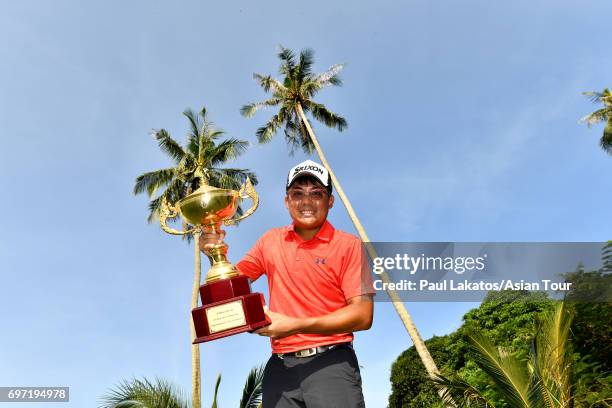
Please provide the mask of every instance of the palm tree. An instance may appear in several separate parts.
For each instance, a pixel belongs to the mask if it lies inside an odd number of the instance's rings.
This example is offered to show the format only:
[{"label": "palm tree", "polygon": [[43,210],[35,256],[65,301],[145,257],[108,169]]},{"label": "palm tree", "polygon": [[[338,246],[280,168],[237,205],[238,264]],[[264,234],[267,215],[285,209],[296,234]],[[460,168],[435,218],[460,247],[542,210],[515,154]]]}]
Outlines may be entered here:
[{"label": "palm tree", "polygon": [[[152,382],[145,378],[143,380],[135,379],[122,381],[115,389],[111,389],[107,394],[102,397],[102,403],[99,408],[189,408],[190,406],[182,392],[167,381],[159,378]],[[221,380],[219,375],[217,383]]]},{"label": "palm tree", "polygon": [[[146,378],[142,380],[134,379],[127,381],[122,381],[115,389],[111,389],[107,394],[102,397],[102,404],[99,408],[191,408],[180,390],[173,386],[169,382],[162,379],[156,379],[153,383]],[[251,368],[245,383],[239,408],[255,408],[261,405],[263,373],[263,366]],[[211,408],[218,408],[217,399],[221,378],[219,373],[216,381]]]},{"label": "palm tree", "polygon": [[[134,194],[147,193],[150,199],[148,221],[151,222],[159,218],[164,200],[172,205],[199,187],[203,183],[222,188],[237,189],[247,177],[256,185],[257,179],[255,174],[246,169],[230,168],[220,168],[224,163],[236,158],[246,151],[248,142],[232,138],[219,141],[224,132],[215,128],[208,119],[206,109],[202,108],[197,114],[190,110],[183,112],[190,125],[186,146],[182,147],[164,128],[153,132],[161,150],[173,160],[174,166],[145,173],[137,177],[134,187]],[[192,373],[193,381],[192,388],[193,408],[200,408],[200,357],[198,345],[192,345]],[[198,244],[199,230],[192,235],[195,239],[194,252],[195,263],[192,296],[192,309],[198,307],[198,294],[201,278],[201,259]],[[195,338],[195,329],[190,315],[190,328],[192,342]],[[156,194],[159,189],[163,189],[162,193]],[[240,207],[237,213],[242,213]],[[188,234],[187,239],[193,238]]]},{"label": "palm tree", "polygon": [[[331,168],[306,115],[309,112],[314,118],[329,127],[342,131],[347,128],[347,122],[345,118],[331,111],[325,106],[313,100],[314,96],[323,88],[342,85],[338,74],[342,68],[341,64],[332,65],[326,72],[318,74],[312,73],[312,66],[314,62],[313,51],[308,49],[300,51],[299,60],[293,51],[282,47],[277,57],[281,60],[280,73],[283,77],[282,82],[269,75],[253,74],[254,78],[264,90],[272,93],[272,97],[264,101],[245,105],[241,109],[242,116],[251,117],[261,108],[279,106],[277,113],[263,126],[257,130],[256,135],[260,143],[268,143],[280,128],[284,127],[285,139],[292,152],[300,147],[309,154],[315,149],[324,166],[328,169],[334,186],[371,258],[376,258],[377,254],[353,208]],[[438,370],[411,317],[395,291],[387,290],[392,302],[412,340],[419,355],[430,377],[434,378],[438,374]],[[388,274],[384,273],[380,275],[384,282],[390,282]]]},{"label": "palm tree", "polygon": [[606,122],[602,136],[600,140],[600,146],[607,154],[612,155],[612,93],[607,87],[601,92],[584,92],[583,94],[589,97],[593,103],[603,103],[603,108],[597,110],[583,117],[580,122],[585,123],[590,127],[591,125],[602,122]]},{"label": "palm tree", "polygon": [[[473,331],[468,335],[475,361],[491,381],[493,388],[507,406],[519,408],[569,408],[573,407],[572,386],[572,355],[570,335],[570,327],[572,316],[563,302],[559,302],[553,311],[546,312],[537,324],[536,336],[532,342],[529,361],[523,362],[503,349],[495,347],[484,335]],[[485,391],[474,388],[461,378],[441,376],[433,381],[446,388],[445,396],[451,396],[462,407],[496,407],[495,402],[485,396]]]},{"label": "palm tree", "polygon": [[[135,379],[128,381],[123,381],[118,385],[116,389],[111,389],[107,394],[102,397],[102,404],[99,408],[190,408],[190,405],[182,392],[167,381],[159,378],[153,382],[145,378],[143,380]],[[218,391],[222,375],[218,375],[215,386],[211,408],[217,408],[217,399]]]}]

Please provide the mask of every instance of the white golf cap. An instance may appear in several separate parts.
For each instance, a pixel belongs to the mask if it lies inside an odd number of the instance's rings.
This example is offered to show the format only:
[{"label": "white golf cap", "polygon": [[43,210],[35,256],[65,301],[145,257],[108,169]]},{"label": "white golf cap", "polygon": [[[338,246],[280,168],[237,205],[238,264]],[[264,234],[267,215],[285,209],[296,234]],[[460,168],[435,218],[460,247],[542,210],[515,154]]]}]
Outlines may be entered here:
[{"label": "white golf cap", "polygon": [[290,169],[287,178],[286,188],[288,189],[293,182],[298,178],[306,175],[315,177],[317,179],[331,192],[331,179],[328,170],[322,165],[311,160],[307,160],[302,162]]}]

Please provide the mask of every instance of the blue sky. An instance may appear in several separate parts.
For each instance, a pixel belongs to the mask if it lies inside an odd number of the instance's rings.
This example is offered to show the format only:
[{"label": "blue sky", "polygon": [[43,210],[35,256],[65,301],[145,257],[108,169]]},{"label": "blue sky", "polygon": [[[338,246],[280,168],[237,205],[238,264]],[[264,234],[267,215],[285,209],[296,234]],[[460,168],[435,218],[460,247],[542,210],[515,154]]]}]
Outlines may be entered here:
[{"label": "blue sky", "polygon": [[[149,134],[151,129],[164,127],[182,142],[187,129],[182,110],[206,106],[214,122],[231,136],[253,141],[252,149],[234,164],[257,171],[262,205],[253,217],[227,233],[231,259],[236,261],[266,229],[289,222],[282,201],[285,172],[306,156],[289,157],[281,134],[270,145],[256,146],[254,132],[273,112],[267,111],[247,120],[239,115],[240,105],[266,97],[251,78],[252,72],[277,73],[277,46],[314,48],[317,72],[341,61],[345,86],[320,93],[320,101],[349,119],[349,129],[342,134],[315,124],[321,143],[373,241],[602,241],[611,238],[612,160],[598,148],[601,126],[590,129],[576,121],[596,107],[579,93],[611,86],[612,55],[608,54],[610,1],[424,2],[265,2],[85,2],[55,1],[4,2],[0,19],[0,184],[3,194],[0,204],[0,322],[0,386],[70,385],[72,402],[56,406],[93,407],[100,395],[123,378],[160,376],[190,390],[189,308],[192,279],[192,250],[185,243],[146,223],[146,198],[131,195],[135,175],[169,165]],[[356,346],[362,369],[366,399],[369,407],[384,407],[390,389],[388,368],[400,352],[412,344],[390,305],[378,303],[372,330],[357,335]],[[242,335],[202,346],[204,407],[209,405],[215,374],[222,373],[220,406],[236,406],[248,369],[266,360],[270,348],[264,338]],[[424,338],[453,331],[472,303],[410,303],[406,304]],[[330,218],[337,228],[354,231],[339,201]],[[265,281],[255,283],[254,290],[265,291]]]}]

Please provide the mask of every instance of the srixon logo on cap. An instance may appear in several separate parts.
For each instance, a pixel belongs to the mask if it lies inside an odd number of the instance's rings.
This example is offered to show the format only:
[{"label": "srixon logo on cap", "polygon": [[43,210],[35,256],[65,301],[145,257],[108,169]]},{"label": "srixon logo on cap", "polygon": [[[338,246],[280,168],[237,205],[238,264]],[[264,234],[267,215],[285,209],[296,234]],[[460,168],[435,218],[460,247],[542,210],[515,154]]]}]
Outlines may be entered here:
[{"label": "srixon logo on cap", "polygon": [[324,173],[324,171],[318,166],[309,165],[305,165],[305,166],[296,167],[293,174],[295,176],[298,172],[305,171],[314,171],[319,172],[322,176]]}]

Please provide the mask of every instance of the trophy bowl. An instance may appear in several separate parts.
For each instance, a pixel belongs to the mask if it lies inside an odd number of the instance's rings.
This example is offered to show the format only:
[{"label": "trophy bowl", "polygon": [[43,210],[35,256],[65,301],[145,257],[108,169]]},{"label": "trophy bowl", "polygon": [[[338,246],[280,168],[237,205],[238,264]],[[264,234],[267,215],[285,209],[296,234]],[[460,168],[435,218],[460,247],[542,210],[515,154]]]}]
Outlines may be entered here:
[{"label": "trophy bowl", "polygon": [[239,192],[234,190],[223,189],[219,189],[208,186],[204,186],[176,203],[183,219],[188,223],[192,225],[201,225],[211,227],[223,221],[231,219],[236,212],[238,206]]}]

